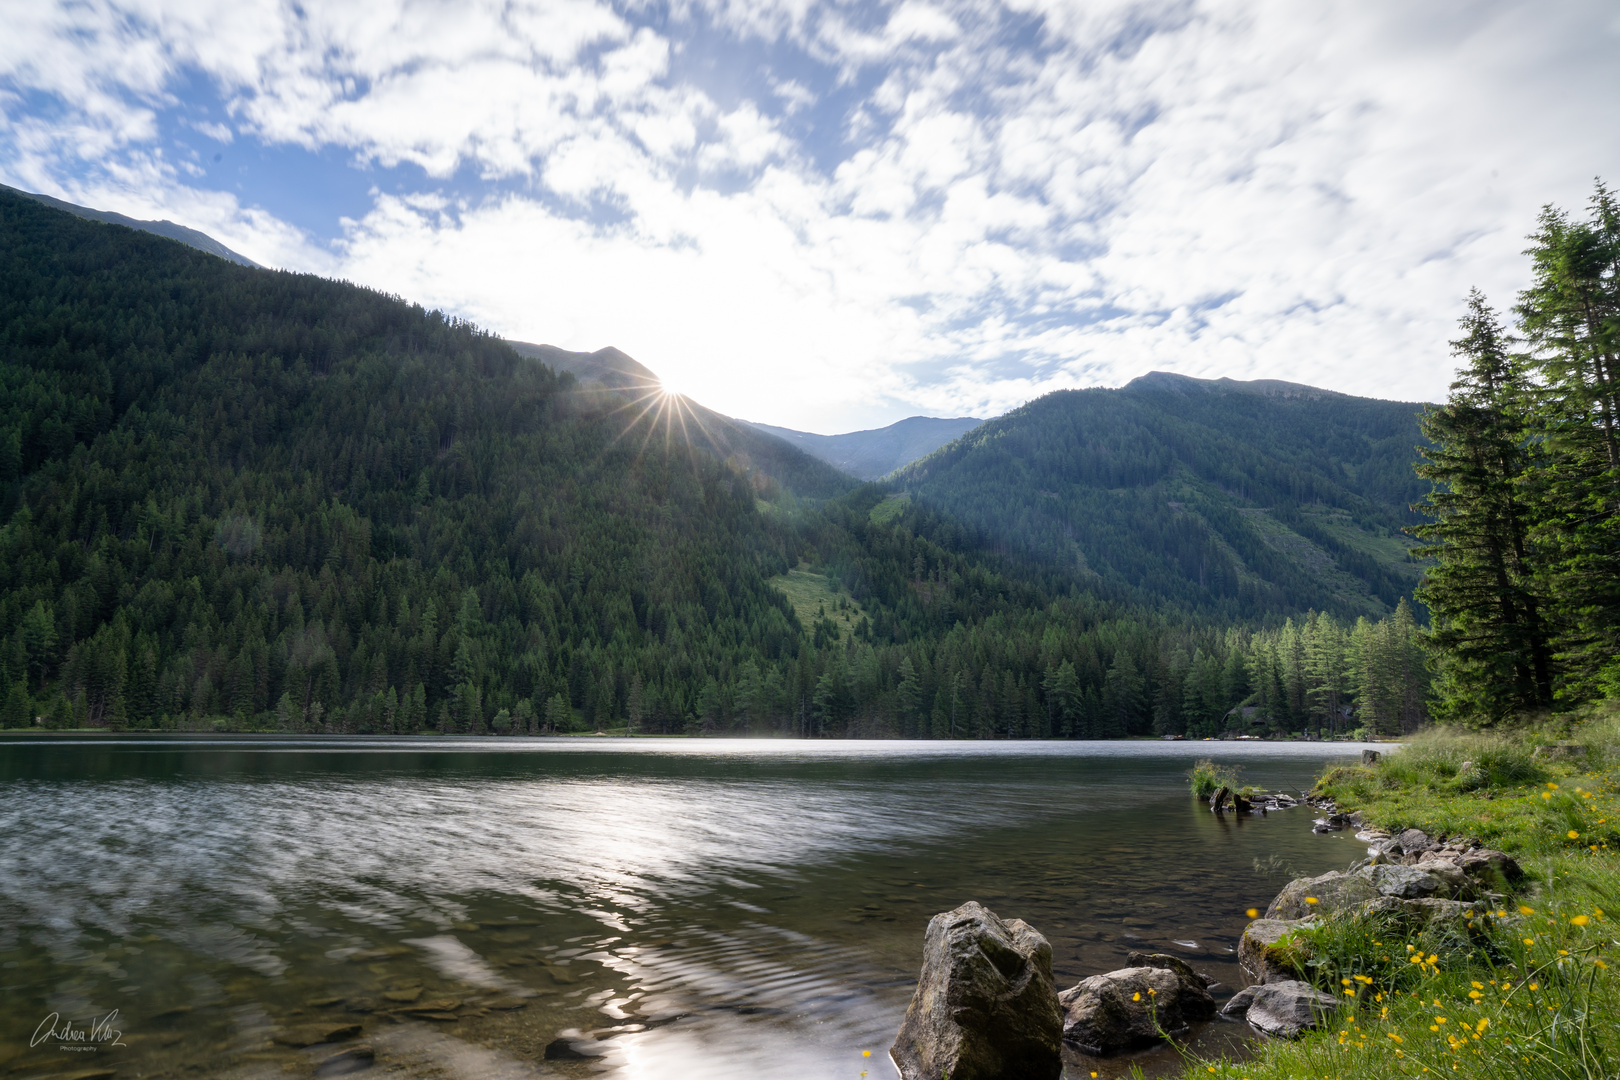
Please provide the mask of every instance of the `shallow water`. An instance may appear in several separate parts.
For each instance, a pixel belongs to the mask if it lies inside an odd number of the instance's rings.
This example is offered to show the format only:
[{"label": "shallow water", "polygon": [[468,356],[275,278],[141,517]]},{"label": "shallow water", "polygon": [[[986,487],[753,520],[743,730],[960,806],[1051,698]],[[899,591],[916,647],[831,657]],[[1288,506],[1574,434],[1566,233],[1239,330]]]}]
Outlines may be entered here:
[{"label": "shallow water", "polygon": [[[1308,807],[1256,818],[1215,817],[1186,796],[1184,773],[1202,755],[1244,766],[1246,781],[1295,792],[1357,745],[1191,743],[818,743],[763,741],[406,739],[28,739],[0,741],[0,1070],[9,1079],[112,1068],[121,1077],[288,1077],[347,1074],[459,1078],[557,1076],[830,1079],[894,1075],[886,1055],[914,986],[927,918],[970,899],[1029,922],[1051,939],[1060,987],[1120,965],[1131,948],[1175,952],[1223,983],[1219,998],[1243,985],[1233,952],[1249,906],[1262,906],[1289,877],[1343,866],[1358,853],[1343,836],[1313,836]],[[1133,1059],[1070,1060],[1068,1076],[1119,1075],[1134,1061],[1158,1072],[1175,1065],[1172,1051]],[[1196,1035],[1197,1046],[1241,1052],[1239,1026],[1214,1023]],[[595,1057],[546,1061],[546,1047],[561,1039]],[[35,1039],[51,1013],[84,1036]]]}]

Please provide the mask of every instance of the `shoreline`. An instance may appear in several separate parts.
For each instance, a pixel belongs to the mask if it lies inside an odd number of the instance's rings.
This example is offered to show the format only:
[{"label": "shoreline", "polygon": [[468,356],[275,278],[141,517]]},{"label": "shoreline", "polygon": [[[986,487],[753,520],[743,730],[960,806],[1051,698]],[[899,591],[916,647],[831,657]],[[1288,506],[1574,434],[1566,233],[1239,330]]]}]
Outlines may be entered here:
[{"label": "shoreline", "polygon": [[[1244,933],[1244,966],[1259,983],[1301,979],[1338,1002],[1295,1040],[1264,1039],[1247,1060],[1192,1059],[1183,1080],[1277,1080],[1304,1075],[1356,1075],[1367,1079],[1447,1073],[1484,1077],[1611,1076],[1620,1035],[1620,988],[1603,955],[1610,946],[1601,899],[1620,885],[1615,826],[1620,820],[1619,752],[1600,728],[1571,743],[1442,734],[1416,741],[1399,758],[1325,770],[1311,791],[1312,803],[1368,844],[1368,856],[1347,870],[1289,883]],[[1410,895],[1421,874],[1439,878],[1449,897]],[[1369,897],[1355,887],[1358,873],[1378,891]]]}]

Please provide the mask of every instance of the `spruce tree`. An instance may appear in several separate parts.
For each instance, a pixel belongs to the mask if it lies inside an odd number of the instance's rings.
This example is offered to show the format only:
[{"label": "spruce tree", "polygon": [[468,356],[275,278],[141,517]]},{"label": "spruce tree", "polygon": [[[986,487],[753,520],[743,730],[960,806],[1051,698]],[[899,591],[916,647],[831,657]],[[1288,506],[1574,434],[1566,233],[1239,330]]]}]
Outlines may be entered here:
[{"label": "spruce tree", "polygon": [[1433,520],[1410,530],[1428,544],[1417,553],[1436,560],[1416,594],[1432,614],[1425,640],[1440,677],[1443,716],[1494,722],[1516,712],[1546,708],[1552,701],[1553,674],[1548,629],[1535,584],[1529,544],[1530,514],[1519,489],[1529,463],[1526,446],[1528,388],[1521,369],[1509,353],[1506,333],[1482,294],[1471,290],[1460,325],[1464,335],[1451,343],[1454,354],[1466,361],[1443,406],[1425,411],[1420,426],[1432,445],[1418,448],[1425,460],[1416,471],[1435,485],[1426,502],[1414,507]]},{"label": "spruce tree", "polygon": [[1532,539],[1540,552],[1540,585],[1554,607],[1555,651],[1564,669],[1560,696],[1573,702],[1620,691],[1620,457],[1620,229],[1620,207],[1612,194],[1599,182],[1585,222],[1550,207],[1543,209],[1529,252],[1533,267],[1532,285],[1520,294],[1517,310],[1534,369],[1536,434],[1542,458],[1528,485],[1536,510]]}]

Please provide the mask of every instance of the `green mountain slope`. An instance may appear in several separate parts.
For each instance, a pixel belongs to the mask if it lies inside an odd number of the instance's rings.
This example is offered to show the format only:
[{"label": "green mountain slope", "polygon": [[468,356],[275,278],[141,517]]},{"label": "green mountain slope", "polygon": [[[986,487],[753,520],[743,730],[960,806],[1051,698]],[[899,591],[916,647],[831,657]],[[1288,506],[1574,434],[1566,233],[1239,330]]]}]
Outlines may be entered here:
[{"label": "green mountain slope", "polygon": [[114,212],[97,210],[70,203],[41,194],[31,193],[0,185],[0,190],[11,195],[23,197],[88,220],[135,229],[172,239],[197,249],[244,266],[256,267],[260,265],[232,250],[205,233],[167,220],[158,221],[135,219]]},{"label": "green mountain slope", "polygon": [[776,480],[797,495],[809,498],[828,498],[850,491],[855,485],[848,475],[814,455],[750,424],[720,414],[681,396],[678,407],[665,395],[656,374],[617,348],[609,347],[589,353],[565,350],[554,346],[512,341],[510,345],[521,355],[540,360],[555,369],[572,373],[587,390],[611,395],[627,417],[672,408],[687,443]]},{"label": "green mountain slope", "polygon": [[976,418],[940,418],[916,416],[902,420],[883,428],[851,432],[829,436],[751,422],[750,426],[780,438],[848,474],[866,480],[879,479],[951,442],[984,422]]},{"label": "green mountain slope", "polygon": [[1154,372],[1120,389],[1055,392],[986,424],[893,477],[896,487],[950,514],[995,544],[1071,573],[1123,599],[1229,618],[1252,618],[1317,609],[1346,616],[1386,614],[1415,585],[1420,572],[1399,529],[1415,520],[1408,509],[1427,489],[1413,474],[1419,405],[1353,397],[1283,382],[1206,381]]}]

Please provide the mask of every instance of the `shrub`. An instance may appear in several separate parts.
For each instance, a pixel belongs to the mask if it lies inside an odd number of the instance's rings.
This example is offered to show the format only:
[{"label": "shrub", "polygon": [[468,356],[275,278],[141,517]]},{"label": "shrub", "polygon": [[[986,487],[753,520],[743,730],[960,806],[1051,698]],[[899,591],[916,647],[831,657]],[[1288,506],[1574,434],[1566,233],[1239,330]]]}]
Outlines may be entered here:
[{"label": "shrub", "polygon": [[1196,797],[1206,800],[1223,786],[1231,788],[1237,788],[1240,768],[1218,765],[1212,759],[1202,759],[1197,762],[1187,774],[1191,791]]}]

